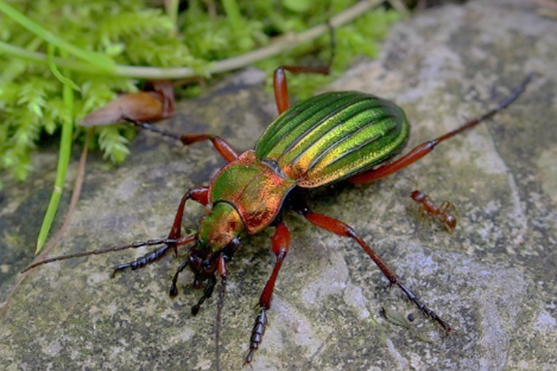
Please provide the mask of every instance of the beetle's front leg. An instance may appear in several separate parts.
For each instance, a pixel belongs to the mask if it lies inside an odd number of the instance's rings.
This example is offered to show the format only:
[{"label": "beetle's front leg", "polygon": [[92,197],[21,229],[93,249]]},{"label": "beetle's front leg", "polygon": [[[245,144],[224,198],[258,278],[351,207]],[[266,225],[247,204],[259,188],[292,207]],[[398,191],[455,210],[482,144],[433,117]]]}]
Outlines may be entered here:
[{"label": "beetle's front leg", "polygon": [[[190,188],[182,198],[177,211],[172,228],[167,239],[178,240],[181,238],[181,227],[186,201],[190,199],[199,203],[205,206],[208,204],[208,187],[204,186],[202,187]],[[140,268],[162,257],[170,248],[174,248],[175,254],[177,255],[177,244],[165,244],[165,245],[131,262],[121,264],[115,267],[113,272],[113,276],[118,272],[127,268],[131,268],[133,270]]]},{"label": "beetle's front leg", "polygon": [[276,257],[276,261],[271,275],[265,286],[260,298],[259,303],[260,309],[255,321],[250,342],[250,350],[246,357],[245,362],[247,364],[251,363],[254,352],[258,349],[264,334],[267,321],[266,311],[270,309],[271,300],[276,280],[283,261],[288,252],[290,244],[290,233],[284,222],[279,222],[276,227],[276,229],[272,239],[272,250]]},{"label": "beetle's front leg", "polygon": [[427,307],[424,303],[420,301],[414,293],[403,284],[393,269],[388,266],[378,254],[374,252],[360,236],[348,225],[338,220],[325,215],[314,213],[307,207],[304,206],[296,210],[301,214],[310,222],[316,226],[343,237],[347,237],[351,238],[358,243],[379,268],[382,272],[389,280],[393,284],[397,285],[405,294],[422,312],[440,324],[447,333],[451,331],[450,326],[444,321],[432,310]]},{"label": "beetle's front leg", "polygon": [[179,135],[157,128],[146,122],[140,122],[128,119],[129,122],[146,130],[180,141],[185,145],[189,145],[201,141],[210,140],[215,148],[219,153],[228,163],[240,157],[228,142],[218,136],[210,134],[187,134]]}]

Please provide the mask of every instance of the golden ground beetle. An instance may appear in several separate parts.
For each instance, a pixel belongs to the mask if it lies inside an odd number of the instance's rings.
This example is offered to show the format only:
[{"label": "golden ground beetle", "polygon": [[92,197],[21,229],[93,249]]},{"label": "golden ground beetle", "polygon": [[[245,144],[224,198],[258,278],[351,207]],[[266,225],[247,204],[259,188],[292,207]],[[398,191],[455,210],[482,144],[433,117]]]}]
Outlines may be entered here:
[{"label": "golden ground beetle", "polygon": [[[492,110],[448,133],[418,146],[397,160],[383,164],[401,151],[406,143],[409,133],[409,125],[403,110],[392,102],[371,95],[353,91],[323,93],[289,108],[285,71],[319,73],[327,71],[301,67],[280,67],[275,71],[274,80],[275,98],[280,116],[272,122],[256,143],[255,149],[239,154],[222,138],[208,134],[195,134],[175,135],[153,127],[146,123],[137,123],[142,127],[176,139],[187,145],[208,139],[228,163],[214,177],[208,185],[189,189],[182,198],[168,237],[164,239],[151,240],[128,245],[52,258],[29,266],[27,270],[39,265],[60,260],[145,246],[160,246],[154,251],[132,262],[116,266],[113,273],[128,268],[137,269],[180,247],[188,247],[187,258],[175,273],[170,290],[171,295],[177,295],[177,277],[188,266],[195,274],[194,287],[204,286],[204,294],[191,309],[195,316],[204,300],[211,296],[218,279],[221,283],[221,299],[224,294],[227,276],[227,263],[241,246],[242,239],[260,232],[268,226],[275,226],[271,247],[276,257],[275,265],[259,299],[259,310],[252,332],[249,351],[244,362],[250,363],[261,343],[267,322],[267,316],[277,276],[290,247],[290,231],[282,219],[286,209],[291,209],[306,218],[312,224],[340,236],[351,238],[366,252],[392,284],[397,285],[421,311],[435,321],[448,333],[452,328],[426,305],[404,284],[391,267],[348,225],[334,218],[313,212],[298,196],[301,190],[313,189],[344,180],[355,184],[372,182],[397,172],[428,154],[440,143],[490,118],[516,100],[525,89],[532,75]],[[186,236],[180,234],[185,205],[189,199],[208,207],[210,213],[201,219],[196,233]],[[217,368],[218,364],[218,335],[217,331]],[[222,299],[219,303],[219,316],[222,305]]]}]

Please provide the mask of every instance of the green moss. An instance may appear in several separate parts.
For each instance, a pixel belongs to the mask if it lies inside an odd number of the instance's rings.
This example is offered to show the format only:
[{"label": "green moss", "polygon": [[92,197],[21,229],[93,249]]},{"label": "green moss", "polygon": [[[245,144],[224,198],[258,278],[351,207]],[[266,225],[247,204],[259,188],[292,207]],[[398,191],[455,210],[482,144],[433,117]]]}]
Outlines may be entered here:
[{"label": "green moss", "polygon": [[[72,81],[76,86],[73,115],[75,121],[114,98],[118,92],[131,92],[137,90],[135,79],[110,74],[111,63],[126,65],[166,67],[191,67],[207,77],[209,62],[237,56],[269,44],[273,37],[292,32],[300,32],[323,22],[354,4],[354,0],[313,1],[293,2],[289,0],[237,2],[233,0],[212,3],[213,9],[201,0],[187,2],[186,8],[176,14],[166,15],[163,8],[152,8],[153,2],[144,0],[100,0],[93,2],[69,0],[36,0],[32,2],[0,0],[0,6],[8,4],[33,23],[50,32],[32,32],[8,12],[0,10],[0,42],[27,52],[38,52],[58,57],[68,54],[73,58],[88,63],[99,57],[98,65],[91,64],[91,74],[81,69],[72,71]],[[30,155],[43,132],[49,135],[59,135],[61,125],[70,113],[62,98],[63,78],[55,67],[18,58],[0,50],[0,171],[9,173],[18,180],[24,180],[31,170]],[[398,17],[393,11],[376,10],[368,13],[355,22],[339,29],[336,34],[336,54],[334,71],[345,69],[355,55],[375,56],[378,49],[377,41],[385,35],[389,25]],[[126,146],[132,132],[119,125],[97,128],[95,143],[112,162],[122,162],[128,153]],[[327,35],[315,42],[299,46],[291,53],[259,63],[259,67],[271,71],[280,64],[300,64],[299,56],[311,54],[325,65],[330,53],[329,39]],[[292,90],[300,97],[309,96],[315,88],[329,81],[331,77],[315,76],[301,76],[292,80]],[[82,129],[77,128],[76,139],[84,136]],[[100,75],[96,67],[105,68],[107,72]]]}]

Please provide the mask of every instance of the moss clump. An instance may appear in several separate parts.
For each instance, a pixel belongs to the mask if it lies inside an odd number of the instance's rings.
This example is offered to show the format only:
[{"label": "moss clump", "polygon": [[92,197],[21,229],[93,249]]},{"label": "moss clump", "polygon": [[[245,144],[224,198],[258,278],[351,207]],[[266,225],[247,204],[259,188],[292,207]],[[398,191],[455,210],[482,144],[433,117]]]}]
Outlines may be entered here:
[{"label": "moss clump", "polygon": [[[155,4],[164,2],[140,0],[100,0],[94,1],[54,0],[12,1],[0,0],[0,140],[0,171],[24,181],[31,170],[30,154],[42,135],[58,135],[64,120],[75,121],[114,98],[118,92],[136,91],[139,76],[120,72],[113,66],[192,67],[199,75],[209,76],[211,62],[237,56],[269,44],[274,37],[293,32],[300,32],[319,24],[355,4],[356,0],[334,0],[330,2],[299,0],[237,2],[233,0],[180,2],[176,1],[166,9]],[[375,56],[378,48],[376,41],[383,37],[388,27],[397,17],[396,13],[380,9],[369,13],[337,31],[335,70],[343,69],[355,55]],[[94,142],[113,163],[121,162],[128,153],[126,144],[134,131],[123,127],[110,126],[97,128]],[[299,46],[290,55],[261,62],[258,66],[270,71],[281,63],[300,63],[296,56],[312,54],[326,61],[330,52],[329,42],[326,36],[316,42]],[[318,76],[296,78],[292,90],[305,97],[318,85],[328,79]],[[50,63],[40,63],[27,56],[33,53],[49,57]],[[74,97],[70,99],[63,94],[64,84],[71,85]],[[29,22],[24,23],[7,8],[13,9]],[[83,138],[82,128],[77,128],[73,138]]]}]

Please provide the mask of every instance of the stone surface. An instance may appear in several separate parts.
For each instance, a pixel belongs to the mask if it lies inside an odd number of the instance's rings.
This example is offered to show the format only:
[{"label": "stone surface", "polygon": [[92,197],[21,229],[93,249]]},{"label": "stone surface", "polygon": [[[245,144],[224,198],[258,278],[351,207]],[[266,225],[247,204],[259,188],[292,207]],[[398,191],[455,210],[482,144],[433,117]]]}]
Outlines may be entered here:
[{"label": "stone surface", "polygon": [[[342,186],[312,198],[313,209],[350,223],[425,301],[456,329],[448,338],[385,280],[367,256],[352,242],[315,229],[295,214],[285,219],[293,232],[292,248],[280,274],[262,348],[255,356],[253,370],[553,370],[557,362],[557,241],[556,99],[557,22],[538,16],[528,1],[477,0],[463,7],[449,6],[421,14],[396,26],[384,46],[379,61],[359,63],[331,86],[330,90],[361,90],[393,99],[405,109],[413,126],[409,147],[452,129],[489,108],[507,94],[532,70],[540,74],[516,103],[489,122],[442,145],[422,161],[381,182],[361,187]],[[214,370],[214,327],[217,300],[209,299],[195,319],[189,311],[201,293],[191,288],[191,273],[180,278],[180,295],[173,300],[166,295],[170,281],[181,260],[169,256],[146,268],[110,278],[111,267],[146,253],[142,249],[50,264],[35,270],[23,283],[0,322],[0,364],[4,370]],[[110,169],[96,158],[89,162],[83,195],[66,236],[51,256],[166,236],[182,193],[191,186],[205,184],[224,163],[207,143],[182,148],[143,132],[132,145],[132,157],[121,167]],[[263,91],[261,79],[243,78],[257,72],[247,70],[200,99],[179,103],[179,115],[160,126],[178,132],[211,132],[226,138],[237,149],[251,148],[274,114],[272,97]],[[270,249],[271,228],[251,239],[230,264],[229,284],[223,312],[221,361],[223,370],[242,370],[259,294],[275,261]],[[31,250],[54,176],[54,156],[47,151],[37,160],[43,170],[30,185],[8,187],[0,204],[1,298],[5,299],[18,273],[31,259]],[[434,224],[422,224],[408,195],[416,186],[439,201],[450,200],[459,212],[458,226],[452,236]],[[189,205],[184,227],[192,229],[203,210]]]}]

